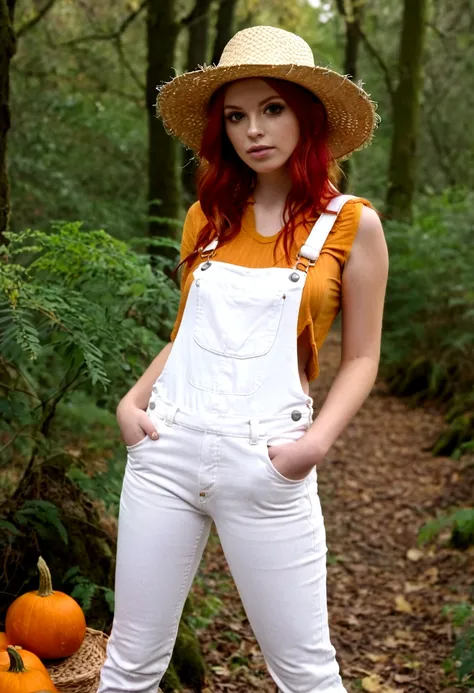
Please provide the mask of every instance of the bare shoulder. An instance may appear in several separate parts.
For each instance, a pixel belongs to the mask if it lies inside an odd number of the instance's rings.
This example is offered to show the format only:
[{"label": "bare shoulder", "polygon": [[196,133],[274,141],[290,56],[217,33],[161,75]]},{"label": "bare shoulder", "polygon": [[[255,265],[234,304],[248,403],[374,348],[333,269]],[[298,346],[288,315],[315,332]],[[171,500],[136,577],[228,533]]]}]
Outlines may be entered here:
[{"label": "bare shoulder", "polygon": [[347,266],[353,265],[364,257],[366,261],[381,260],[388,257],[388,251],[382,224],[379,216],[375,210],[363,204],[360,217],[357,231],[349,257]]},{"label": "bare shoulder", "polygon": [[358,237],[363,243],[372,240],[374,240],[379,237],[384,239],[384,234],[382,224],[379,216],[375,210],[365,205],[363,205],[361,212],[356,238],[356,241]]},{"label": "bare shoulder", "polygon": [[345,290],[352,290],[362,282],[373,289],[378,285],[383,286],[387,283],[389,265],[388,250],[381,221],[376,211],[364,205],[361,213],[357,231],[343,273],[343,286]]}]

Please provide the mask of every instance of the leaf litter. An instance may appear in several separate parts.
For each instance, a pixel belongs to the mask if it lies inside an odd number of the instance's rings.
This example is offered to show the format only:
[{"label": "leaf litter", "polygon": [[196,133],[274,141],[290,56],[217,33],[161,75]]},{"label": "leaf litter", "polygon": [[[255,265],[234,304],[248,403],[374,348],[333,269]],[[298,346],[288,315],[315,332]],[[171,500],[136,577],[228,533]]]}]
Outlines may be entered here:
[{"label": "leaf litter", "polygon": [[[474,570],[474,548],[461,552],[451,549],[443,537],[428,546],[418,546],[417,534],[422,525],[440,512],[464,505],[472,507],[474,480],[472,459],[463,473],[460,461],[430,455],[430,447],[444,425],[441,413],[433,406],[413,407],[410,402],[388,394],[385,384],[379,379],[366,402],[331,450],[318,473],[318,485],[326,526],[328,550],[328,602],[331,637],[348,693],[364,692],[373,693],[454,693],[457,689],[454,678],[445,674],[442,663],[452,653],[454,638],[452,625],[442,611],[445,604],[471,599]],[[215,609],[196,630],[208,668],[208,681],[204,693],[276,693],[277,689],[266,670],[265,663],[241,604],[217,537],[213,531],[192,589],[192,595],[198,608],[211,599]],[[321,376],[311,386],[316,411],[323,402],[338,368],[340,356],[340,339],[338,333],[331,333],[321,354]]]}]

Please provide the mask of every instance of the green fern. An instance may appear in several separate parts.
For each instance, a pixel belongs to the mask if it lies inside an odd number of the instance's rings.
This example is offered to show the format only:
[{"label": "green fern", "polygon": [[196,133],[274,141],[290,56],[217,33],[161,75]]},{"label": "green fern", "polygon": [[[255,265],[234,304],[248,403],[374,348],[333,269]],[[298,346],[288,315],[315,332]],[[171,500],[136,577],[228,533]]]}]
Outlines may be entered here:
[{"label": "green fern", "polygon": [[456,631],[456,640],[452,656],[444,663],[446,672],[452,671],[456,672],[459,682],[466,685],[474,683],[474,609],[472,605],[464,602],[463,603],[449,604],[444,607],[442,613],[450,618]]},{"label": "green fern", "polygon": [[66,529],[62,522],[58,508],[52,502],[41,500],[27,500],[22,505],[13,515],[13,522],[21,527],[29,528],[35,531],[40,538],[47,540],[54,540],[59,536],[66,545],[68,544],[68,534]]},{"label": "green fern", "polygon": [[107,587],[95,584],[86,577],[82,575],[78,566],[74,566],[68,570],[63,579],[64,584],[68,584],[72,587],[71,596],[75,598],[80,604],[82,608],[86,613],[91,609],[94,597],[98,595],[102,594],[109,608],[111,614],[114,612],[114,591]]},{"label": "green fern", "polygon": [[425,524],[420,530],[418,534],[418,541],[421,546],[431,542],[444,530],[448,528],[451,530],[451,544],[456,548],[465,549],[474,544],[474,509],[470,508],[461,508],[447,515],[443,515]]}]

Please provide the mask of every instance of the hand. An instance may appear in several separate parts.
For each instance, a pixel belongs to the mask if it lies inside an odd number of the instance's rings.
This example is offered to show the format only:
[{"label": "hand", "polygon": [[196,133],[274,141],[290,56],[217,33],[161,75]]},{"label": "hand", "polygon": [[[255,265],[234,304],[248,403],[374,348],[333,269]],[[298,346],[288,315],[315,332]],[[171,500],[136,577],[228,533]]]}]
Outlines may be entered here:
[{"label": "hand", "polygon": [[116,416],[125,445],[130,446],[137,444],[143,440],[146,435],[155,440],[159,438],[158,432],[150,419],[144,410],[138,407],[134,403],[122,400],[117,408]]},{"label": "hand", "polygon": [[306,435],[295,442],[272,446],[268,446],[268,453],[273,465],[278,472],[290,480],[297,481],[304,479],[311,471],[314,467],[322,462],[324,456],[320,454],[315,446],[313,442],[307,440]]}]

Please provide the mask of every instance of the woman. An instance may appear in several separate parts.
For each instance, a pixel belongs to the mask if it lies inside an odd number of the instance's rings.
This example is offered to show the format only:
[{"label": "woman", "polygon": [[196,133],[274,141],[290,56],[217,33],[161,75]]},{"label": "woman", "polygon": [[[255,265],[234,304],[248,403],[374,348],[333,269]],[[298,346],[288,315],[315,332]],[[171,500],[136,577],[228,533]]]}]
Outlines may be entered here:
[{"label": "woman", "polygon": [[[160,90],[159,108],[166,127],[199,153],[205,165],[199,180],[199,201],[190,208],[184,226],[181,255],[184,265],[181,306],[171,340],[119,404],[117,415],[128,452],[120,509],[116,583],[116,611],[99,693],[154,693],[169,663],[183,605],[214,521],[233,577],[270,672],[281,693],[340,693],[344,691],[327,625],[325,528],[317,490],[316,468],[368,395],[377,374],[388,255],[379,218],[367,202],[339,195],[329,181],[328,170],[334,161],[369,143],[376,121],[373,104],[362,89],[334,72],[315,66],[309,45],[293,34],[270,27],[255,27],[237,33],[225,48],[219,65],[178,76]],[[307,384],[318,375],[318,350],[342,305],[342,363],[325,403],[312,423],[312,403]]]}]

